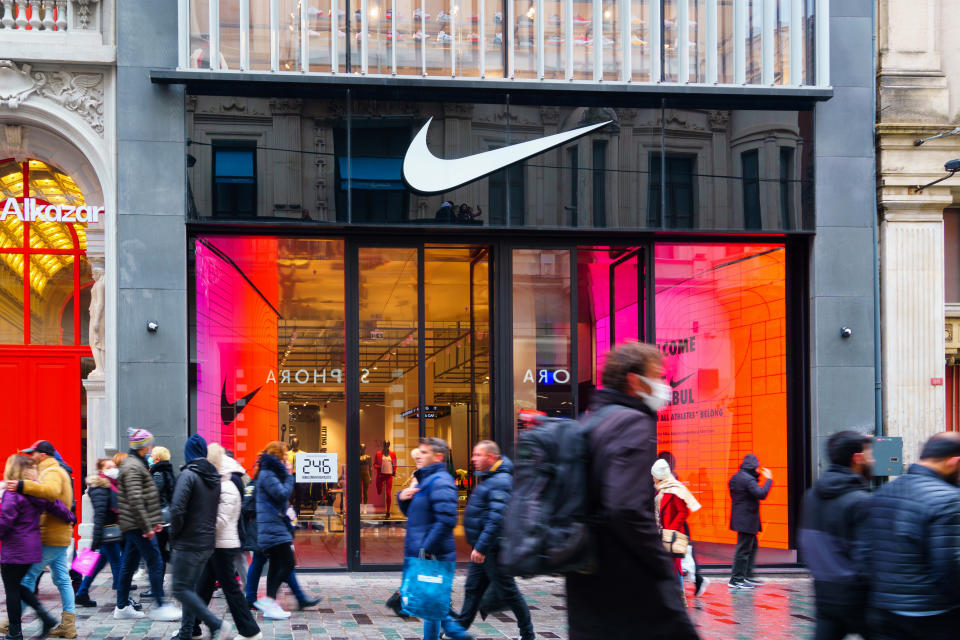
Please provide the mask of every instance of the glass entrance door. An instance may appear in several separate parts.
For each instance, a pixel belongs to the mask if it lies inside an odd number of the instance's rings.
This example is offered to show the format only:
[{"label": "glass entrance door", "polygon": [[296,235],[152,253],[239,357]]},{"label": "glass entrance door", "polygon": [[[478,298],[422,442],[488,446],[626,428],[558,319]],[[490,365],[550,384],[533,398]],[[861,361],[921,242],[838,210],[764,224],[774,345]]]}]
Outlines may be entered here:
[{"label": "glass entrance door", "polygon": [[[416,466],[411,455],[425,435],[440,437],[451,443],[452,455],[448,468],[466,493],[471,446],[478,440],[490,437],[491,409],[490,378],[490,249],[482,245],[429,245],[381,247],[362,245],[356,247],[356,276],[357,362],[356,391],[358,410],[352,413],[358,438],[355,460],[359,475],[359,495],[348,499],[359,515],[358,545],[362,565],[395,565],[402,562],[406,520],[396,503],[396,494],[409,483]],[[465,559],[468,551],[463,540],[458,541]]]}]

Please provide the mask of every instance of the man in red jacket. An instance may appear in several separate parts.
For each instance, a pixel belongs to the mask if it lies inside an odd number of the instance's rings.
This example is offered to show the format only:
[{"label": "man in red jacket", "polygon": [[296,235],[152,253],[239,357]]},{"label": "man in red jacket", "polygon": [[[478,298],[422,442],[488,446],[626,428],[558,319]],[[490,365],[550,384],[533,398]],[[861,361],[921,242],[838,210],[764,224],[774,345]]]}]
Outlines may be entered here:
[{"label": "man in red jacket", "polygon": [[378,494],[384,494],[385,517],[389,518],[391,510],[391,504],[393,480],[396,473],[396,454],[390,450],[390,442],[385,440],[382,450],[377,452],[374,459],[374,466],[376,473],[376,487]]}]

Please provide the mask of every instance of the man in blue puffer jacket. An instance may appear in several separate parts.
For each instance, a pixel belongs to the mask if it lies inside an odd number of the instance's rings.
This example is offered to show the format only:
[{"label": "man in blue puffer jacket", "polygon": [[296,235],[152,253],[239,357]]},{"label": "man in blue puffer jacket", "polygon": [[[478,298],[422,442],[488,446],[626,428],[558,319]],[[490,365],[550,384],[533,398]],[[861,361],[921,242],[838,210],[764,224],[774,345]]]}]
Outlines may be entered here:
[{"label": "man in blue puffer jacket", "polygon": [[464,526],[468,543],[472,546],[471,563],[466,580],[464,605],[457,621],[465,628],[469,628],[475,618],[485,591],[492,584],[501,599],[508,604],[516,617],[522,640],[534,640],[535,635],[528,606],[519,591],[513,577],[505,575],[498,568],[497,560],[503,516],[513,489],[513,464],[506,456],[502,456],[497,444],[488,440],[478,442],[472,453],[472,457],[477,483],[468,502],[464,516]]},{"label": "man in blue puffer jacket", "polygon": [[870,605],[868,616],[872,640],[906,640],[914,638],[936,640],[956,638],[960,624],[960,462],[960,433],[949,432],[935,435],[924,444],[919,463],[911,465],[907,473],[879,489],[872,499],[865,537],[869,549]]},{"label": "man in blue puffer jacket", "polygon": [[[458,493],[452,477],[447,471],[444,462],[449,454],[449,448],[445,440],[431,437],[422,439],[419,446],[420,456],[416,458],[417,469],[414,474],[418,482],[417,487],[404,489],[397,496],[398,506],[407,518],[404,557],[415,558],[423,553],[437,560],[452,562],[456,560],[456,549],[453,530],[457,523],[458,513]],[[456,640],[467,640],[471,638],[451,615],[443,620],[424,620],[424,640],[438,640],[441,624],[447,637]]]}]

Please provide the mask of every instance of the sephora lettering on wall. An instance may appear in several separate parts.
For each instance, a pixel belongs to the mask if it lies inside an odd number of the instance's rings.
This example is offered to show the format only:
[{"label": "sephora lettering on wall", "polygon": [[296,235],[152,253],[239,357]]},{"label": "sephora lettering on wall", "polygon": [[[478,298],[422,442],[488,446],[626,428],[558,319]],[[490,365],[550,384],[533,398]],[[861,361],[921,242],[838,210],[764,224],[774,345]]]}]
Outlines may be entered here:
[{"label": "sephora lettering on wall", "polygon": [[17,198],[9,197],[4,200],[0,217],[0,222],[4,221],[9,216],[13,216],[23,222],[46,221],[50,222],[89,223],[98,223],[105,211],[104,207],[92,205],[57,205],[35,198]]}]

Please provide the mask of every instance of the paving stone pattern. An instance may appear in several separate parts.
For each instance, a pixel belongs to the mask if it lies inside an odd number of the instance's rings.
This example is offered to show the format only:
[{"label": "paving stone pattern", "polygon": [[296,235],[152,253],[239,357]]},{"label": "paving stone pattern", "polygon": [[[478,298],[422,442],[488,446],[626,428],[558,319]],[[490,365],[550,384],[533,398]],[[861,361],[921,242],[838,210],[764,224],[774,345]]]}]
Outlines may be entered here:
[{"label": "paving stone pattern", "polygon": [[[300,580],[306,592],[323,599],[318,606],[306,612],[294,612],[289,620],[269,621],[256,614],[266,640],[328,640],[347,639],[420,640],[423,624],[416,619],[402,620],[384,607],[384,602],[400,583],[400,573],[344,573],[340,574],[300,574]],[[692,616],[702,638],[721,640],[758,639],[771,640],[812,637],[814,615],[811,582],[804,578],[770,578],[765,585],[753,592],[729,592],[724,577],[716,576],[704,597],[693,598],[688,586],[688,600]],[[79,637],[100,640],[168,640],[177,630],[179,624],[152,622],[147,618],[137,621],[117,621],[112,617],[114,593],[104,571],[91,591],[91,597],[101,605],[98,609],[77,608]],[[539,578],[519,582],[531,608],[538,638],[567,638],[564,584],[560,578]],[[501,639],[519,637],[513,616],[509,612],[493,614],[484,621],[477,620],[471,630],[477,638]],[[59,597],[46,576],[41,584],[41,598],[49,608],[59,612]],[[40,629],[31,611],[25,620],[24,636],[29,637]],[[459,570],[454,593],[455,607],[462,602],[463,572]],[[225,599],[215,596],[211,606],[217,616],[226,614]],[[285,606],[294,607],[295,599],[281,591]],[[637,620],[637,637],[642,638],[642,620]]]}]

